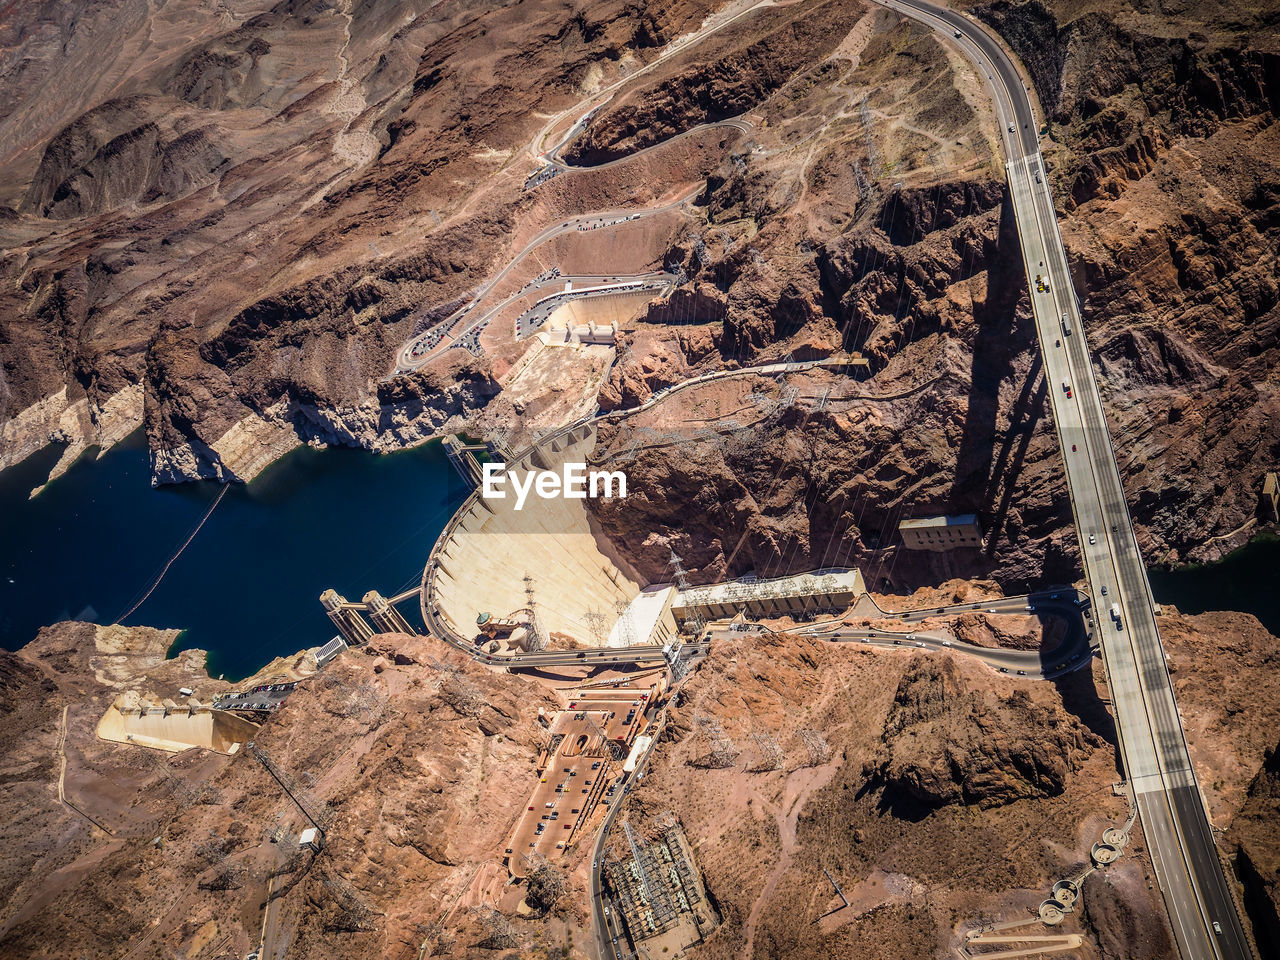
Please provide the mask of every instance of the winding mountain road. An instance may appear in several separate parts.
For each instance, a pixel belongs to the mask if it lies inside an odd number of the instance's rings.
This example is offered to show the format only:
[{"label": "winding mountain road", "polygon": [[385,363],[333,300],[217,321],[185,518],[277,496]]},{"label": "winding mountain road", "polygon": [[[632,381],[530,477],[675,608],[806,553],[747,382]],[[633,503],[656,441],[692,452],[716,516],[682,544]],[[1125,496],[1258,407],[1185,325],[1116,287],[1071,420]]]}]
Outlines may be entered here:
[{"label": "winding mountain road", "polygon": [[[574,233],[596,221],[609,220],[611,225],[653,216],[681,208],[702,191],[701,184],[672,202],[658,206],[637,210],[618,210],[596,211],[565,219],[545,228],[476,291],[468,302],[433,328],[449,331],[433,343],[428,343],[433,331],[429,330],[415,337],[400,350],[394,374],[406,373],[420,367],[438,353],[449,348],[486,324],[493,314],[521,295],[512,296],[496,307],[467,322],[456,331],[451,328],[462,320],[491,293],[523,259],[546,242],[560,236]],[[632,279],[620,275],[618,279]]]}]

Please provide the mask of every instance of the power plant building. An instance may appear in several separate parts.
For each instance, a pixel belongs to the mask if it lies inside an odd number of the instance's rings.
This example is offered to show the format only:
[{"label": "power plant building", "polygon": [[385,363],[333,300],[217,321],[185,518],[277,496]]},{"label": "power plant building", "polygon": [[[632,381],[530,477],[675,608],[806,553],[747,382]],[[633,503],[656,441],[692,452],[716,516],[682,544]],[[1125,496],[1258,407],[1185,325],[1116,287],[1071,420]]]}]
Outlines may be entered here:
[{"label": "power plant building", "polygon": [[1273,523],[1280,522],[1280,483],[1276,472],[1269,472],[1265,475],[1261,498],[1261,508],[1264,521]]},{"label": "power plant building", "polygon": [[839,612],[847,609],[866,590],[860,571],[844,568],[821,570],[799,575],[769,580],[744,579],[730,582],[693,588],[678,595],[672,603],[672,613],[678,622],[692,621],[696,615],[705,621],[731,618],[741,614],[753,617],[814,614],[821,612]]},{"label": "power plant building", "polygon": [[939,516],[906,520],[899,523],[899,531],[904,549],[942,551],[963,548],[980,548],[982,541],[982,532],[976,514],[967,514],[954,516]]}]

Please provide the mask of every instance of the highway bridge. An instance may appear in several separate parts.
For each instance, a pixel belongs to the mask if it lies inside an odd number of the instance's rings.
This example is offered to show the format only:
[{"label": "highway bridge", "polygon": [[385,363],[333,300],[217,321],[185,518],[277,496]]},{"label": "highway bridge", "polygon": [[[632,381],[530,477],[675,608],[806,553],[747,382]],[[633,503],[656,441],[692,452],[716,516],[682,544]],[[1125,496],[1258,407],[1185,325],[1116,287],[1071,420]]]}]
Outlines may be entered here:
[{"label": "highway bridge", "polygon": [[1186,960],[1213,958],[1244,960],[1252,955],[1231,894],[1190,759],[1155,619],[1156,609],[1129,513],[1060,234],[1030,98],[1015,62],[987,28],[955,12],[921,0],[877,0],[884,5],[937,29],[979,65],[993,88],[1007,156],[1007,175],[1056,428],[1061,446],[1087,580],[1100,609],[1098,629],[1119,732],[1122,763],[1133,792],[1179,950]]}]

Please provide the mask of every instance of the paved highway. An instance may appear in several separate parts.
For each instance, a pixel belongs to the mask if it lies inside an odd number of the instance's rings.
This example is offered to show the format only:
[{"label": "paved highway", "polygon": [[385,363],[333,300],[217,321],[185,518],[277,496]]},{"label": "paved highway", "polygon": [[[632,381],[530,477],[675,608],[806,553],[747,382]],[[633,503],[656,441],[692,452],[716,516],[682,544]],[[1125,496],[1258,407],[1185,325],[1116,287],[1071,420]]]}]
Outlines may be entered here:
[{"label": "paved highway", "polygon": [[843,621],[827,622],[795,629],[789,632],[839,642],[856,642],[879,646],[900,646],[952,651],[976,658],[1003,673],[1050,680],[1087,665],[1091,660],[1090,633],[1082,610],[1090,604],[1088,598],[1072,589],[1065,589],[969,604],[908,611],[898,614],[883,614],[884,619],[897,619],[907,623],[971,612],[1059,617],[1068,624],[1068,632],[1060,644],[1049,650],[1017,650],[976,646],[957,640],[948,632],[941,630],[906,632],[856,627],[859,620],[866,622],[873,618],[846,617]]},{"label": "paved highway", "polygon": [[645,732],[652,737],[645,753],[638,759],[634,773],[622,783],[597,833],[591,852],[591,868],[588,888],[597,945],[597,960],[621,960],[629,954],[623,949],[625,932],[615,910],[611,908],[606,915],[603,891],[603,855],[608,832],[630,789],[643,775],[655,745],[659,740],[665,720],[665,706]]},{"label": "paved highway", "polygon": [[1100,397],[1041,156],[1031,102],[1014,62],[985,28],[956,13],[919,0],[880,0],[883,4],[943,31],[984,67],[992,84],[1008,157],[1007,173],[1055,422],[1060,441],[1086,575],[1098,603],[1101,643],[1119,731],[1122,760],[1137,806],[1178,946],[1184,959],[1252,957],[1224,872],[1190,759],[1155,619],[1155,606],[1134,532]]}]

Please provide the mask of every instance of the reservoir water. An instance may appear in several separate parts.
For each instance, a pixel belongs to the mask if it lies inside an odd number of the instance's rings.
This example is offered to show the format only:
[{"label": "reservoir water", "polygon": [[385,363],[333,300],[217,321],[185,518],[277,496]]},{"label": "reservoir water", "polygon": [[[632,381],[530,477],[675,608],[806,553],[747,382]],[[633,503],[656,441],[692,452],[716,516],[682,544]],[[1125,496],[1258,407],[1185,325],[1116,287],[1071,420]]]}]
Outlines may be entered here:
[{"label": "reservoir water", "polygon": [[1175,605],[1180,612],[1193,615],[1209,611],[1235,611],[1253,614],[1272,635],[1280,636],[1280,538],[1263,534],[1215,563],[1204,565],[1190,565],[1172,570],[1152,568],[1149,573],[1153,594],[1157,602]]},{"label": "reservoir water", "polygon": [[[209,673],[237,680],[255,671],[274,657],[326,642],[335,632],[317,599],[327,586],[357,601],[371,588],[389,597],[417,582],[432,544],[465,493],[439,443],[381,456],[357,450],[299,448],[275,463],[248,485],[234,484],[150,597],[124,623],[185,629],[174,650],[198,647],[209,651]],[[13,650],[33,639],[39,627],[70,618],[113,623],[138,600],[199,522],[222,488],[212,481],[150,488],[148,452],[140,430],[96,461],[89,452],[33,500],[27,498],[59,456],[58,448],[47,448],[0,474],[0,646]],[[399,606],[411,623],[421,628],[416,599]]]}]

